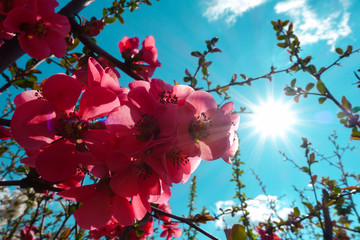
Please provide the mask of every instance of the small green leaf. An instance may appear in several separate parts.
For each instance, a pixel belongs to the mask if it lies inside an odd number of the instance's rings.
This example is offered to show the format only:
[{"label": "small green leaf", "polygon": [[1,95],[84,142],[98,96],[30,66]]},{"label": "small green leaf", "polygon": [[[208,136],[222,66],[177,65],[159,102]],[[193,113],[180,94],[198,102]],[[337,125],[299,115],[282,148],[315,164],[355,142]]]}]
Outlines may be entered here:
[{"label": "small green leaf", "polygon": [[192,77],[192,76],[188,70],[189,69],[185,69],[185,73],[188,77]]},{"label": "small green leaf", "polygon": [[326,90],[326,88],[324,84],[320,79],[319,81],[318,81],[316,86],[318,91],[320,92],[318,93],[325,94]]},{"label": "small green leaf", "polygon": [[319,104],[323,104],[325,102],[326,98],[327,97],[320,97],[318,100]]},{"label": "small green leaf", "polygon": [[290,86],[293,88],[294,88],[296,83],[296,79],[295,78],[291,80]]},{"label": "small green leaf", "polygon": [[104,22],[107,24],[110,24],[115,22],[117,18],[116,17],[112,17],[110,18],[106,18]]},{"label": "small green leaf", "polygon": [[338,118],[344,118],[345,117],[345,113],[341,112],[340,111],[337,115]]},{"label": "small green leaf", "polygon": [[315,66],[313,65],[309,65],[307,68],[307,71],[308,69],[309,73],[314,74],[316,74],[317,70]]},{"label": "small green leaf", "polygon": [[341,100],[341,103],[344,108],[348,110],[351,110],[352,106],[351,103],[347,100],[345,96],[343,96]]},{"label": "small green leaf", "polygon": [[308,173],[310,172],[308,171],[310,171],[308,167],[302,167],[300,168],[303,172]]},{"label": "small green leaf", "polygon": [[310,83],[306,85],[305,89],[306,91],[310,91],[315,85],[314,83]]},{"label": "small green leaf", "polygon": [[297,103],[298,103],[300,99],[300,95],[296,95],[298,96],[295,96],[293,100]]},{"label": "small green leaf", "polygon": [[335,49],[336,53],[339,53],[337,54],[342,55],[344,53],[342,49],[341,48],[337,48]]},{"label": "small green leaf", "polygon": [[197,57],[199,57],[203,55],[198,51],[194,51],[190,53],[192,54],[190,55]]},{"label": "small green leaf", "polygon": [[300,212],[298,208],[299,207],[295,207],[293,210],[295,216],[298,217],[300,216]]},{"label": "small green leaf", "polygon": [[288,45],[285,43],[278,43],[277,46],[281,48],[286,48]]}]

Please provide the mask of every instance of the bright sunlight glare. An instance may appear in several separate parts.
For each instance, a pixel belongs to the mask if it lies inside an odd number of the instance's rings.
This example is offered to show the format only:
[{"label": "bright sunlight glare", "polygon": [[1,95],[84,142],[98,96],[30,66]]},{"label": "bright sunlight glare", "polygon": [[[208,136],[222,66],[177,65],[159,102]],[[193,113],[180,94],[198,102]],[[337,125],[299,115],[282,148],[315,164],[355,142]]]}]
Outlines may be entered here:
[{"label": "bright sunlight glare", "polygon": [[263,137],[270,136],[274,137],[277,136],[284,137],[286,132],[292,130],[293,125],[296,123],[296,117],[295,113],[290,110],[291,104],[280,101],[275,101],[269,98],[266,102],[262,102],[259,106],[255,106],[253,109],[253,115],[252,124],[255,128],[256,132],[259,132]]}]

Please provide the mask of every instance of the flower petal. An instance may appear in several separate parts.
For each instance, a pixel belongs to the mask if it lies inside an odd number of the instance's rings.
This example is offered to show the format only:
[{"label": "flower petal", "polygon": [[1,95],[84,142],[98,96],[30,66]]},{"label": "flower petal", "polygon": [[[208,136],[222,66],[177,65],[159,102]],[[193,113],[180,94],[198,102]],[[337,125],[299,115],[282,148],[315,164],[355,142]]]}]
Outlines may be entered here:
[{"label": "flower petal", "polygon": [[112,199],[111,201],[112,205],[112,211],[113,217],[117,220],[119,224],[126,225],[126,226],[131,225],[135,222],[135,216],[133,208],[129,202],[125,197],[115,195]]},{"label": "flower petal", "polygon": [[82,90],[82,87],[80,82],[74,78],[63,74],[55,74],[47,79],[42,88],[43,96],[55,107],[59,109],[64,112],[69,112],[73,110],[80,95]]},{"label": "flower petal", "polygon": [[33,150],[41,148],[54,141],[56,121],[56,113],[54,108],[48,101],[40,99],[36,99],[25,103],[17,107],[13,115],[11,122],[11,128],[12,134],[15,140],[24,148]]},{"label": "flower petal", "polygon": [[36,169],[40,176],[46,180],[52,182],[59,182],[65,180],[73,175],[75,172],[79,162],[76,156],[76,151],[75,146],[76,145],[65,139],[63,139],[53,143],[45,148],[43,152],[39,154],[38,158],[36,160]]},{"label": "flower petal", "polygon": [[101,87],[91,87],[93,88],[86,89],[82,96],[80,100],[80,107],[79,112],[83,119],[88,120],[94,119],[99,117],[103,117],[108,114],[116,108],[120,106],[120,103],[116,95],[111,91],[105,88]]},{"label": "flower petal", "polygon": [[74,216],[76,220],[78,225],[82,228],[86,229],[90,229],[92,227],[100,228],[104,225],[111,219],[112,213],[110,197],[108,197],[105,186],[104,188],[96,192],[95,195],[88,199],[79,209],[74,212]]}]

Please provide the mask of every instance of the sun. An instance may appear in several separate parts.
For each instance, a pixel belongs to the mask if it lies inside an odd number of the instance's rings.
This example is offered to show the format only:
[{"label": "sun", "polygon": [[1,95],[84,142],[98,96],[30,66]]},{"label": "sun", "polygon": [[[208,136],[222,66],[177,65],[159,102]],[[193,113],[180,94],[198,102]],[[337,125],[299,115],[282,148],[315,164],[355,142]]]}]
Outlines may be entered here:
[{"label": "sun", "polygon": [[255,129],[255,131],[259,133],[264,137],[270,136],[274,137],[278,136],[283,137],[285,136],[287,132],[292,130],[297,121],[296,113],[291,110],[291,103],[287,103],[281,100],[276,101],[270,98],[263,102],[263,101],[257,106],[253,106],[252,109],[253,114],[252,115],[251,124]]}]

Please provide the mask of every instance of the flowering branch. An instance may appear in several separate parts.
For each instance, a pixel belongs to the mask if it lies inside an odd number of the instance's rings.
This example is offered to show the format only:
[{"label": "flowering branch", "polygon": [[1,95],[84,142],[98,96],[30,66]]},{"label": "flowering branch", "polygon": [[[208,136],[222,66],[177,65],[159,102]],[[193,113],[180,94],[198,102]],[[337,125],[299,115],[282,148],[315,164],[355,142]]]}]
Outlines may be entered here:
[{"label": "flowering branch", "polygon": [[82,43],[88,48],[92,51],[103,57],[121,70],[129,76],[135,80],[144,80],[144,78],[131,70],[130,69],[126,64],[120,61],[94,43],[92,40],[85,36],[81,35],[77,36]]},{"label": "flowering branch", "polygon": [[[0,54],[1,58],[0,65],[0,73],[1,73],[19,58],[25,54],[25,52],[20,46],[17,38],[13,38],[10,40],[5,42],[0,48]],[[90,4],[96,0],[72,0],[58,12],[59,14],[67,16],[69,18],[73,17],[74,15],[78,13],[83,9]]]}]

